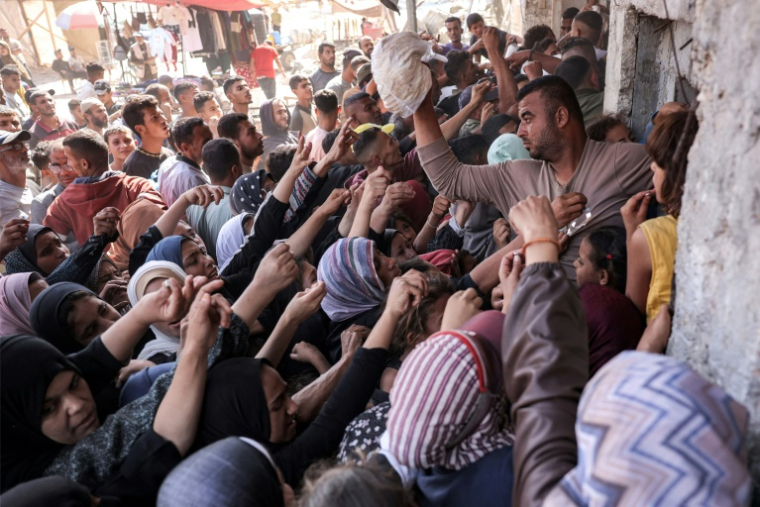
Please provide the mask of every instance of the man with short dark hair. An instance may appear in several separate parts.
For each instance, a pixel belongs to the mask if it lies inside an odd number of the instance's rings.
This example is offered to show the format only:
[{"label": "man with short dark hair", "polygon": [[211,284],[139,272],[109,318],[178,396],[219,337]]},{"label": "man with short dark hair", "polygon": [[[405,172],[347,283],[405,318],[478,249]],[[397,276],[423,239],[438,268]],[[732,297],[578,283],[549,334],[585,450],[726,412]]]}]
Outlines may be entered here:
[{"label": "man with short dark hair", "polygon": [[110,166],[112,171],[122,171],[125,161],[137,147],[134,132],[124,125],[116,125],[108,128],[103,132],[103,137],[108,147],[109,155],[112,159]]},{"label": "man with short dark hair", "polygon": [[317,122],[312,107],[313,91],[311,83],[308,77],[304,75],[296,74],[290,78],[289,83],[292,91],[296,97],[297,101],[292,111],[289,129],[294,132],[300,132],[305,136],[310,132],[316,128]]},{"label": "man with short dark hair", "polygon": [[451,50],[463,51],[467,51],[470,46],[461,42],[463,31],[461,19],[455,16],[451,16],[445,20],[445,25],[450,42],[439,46],[441,52],[445,57]]},{"label": "man with short dark hair", "polygon": [[369,124],[383,125],[382,114],[374,99],[364,92],[360,92],[347,98],[344,104],[344,112],[346,117],[355,120],[358,125]]},{"label": "man with short dark hair", "polygon": [[56,105],[49,91],[37,90],[30,94],[28,99],[33,115],[36,119],[29,131],[32,137],[29,144],[32,149],[41,141],[50,141],[64,137],[78,130],[78,127],[72,122],[65,120],[61,120],[56,113]]},{"label": "man with short dark hair", "polygon": [[355,73],[351,65],[353,58],[362,54],[354,49],[347,49],[343,51],[342,67],[341,74],[330,80],[325,87],[325,89],[329,89],[336,93],[339,103],[343,103],[343,96],[345,92],[353,86],[353,82],[355,78]]},{"label": "man with short dark hair", "polygon": [[89,129],[85,129],[69,135],[63,141],[64,153],[68,164],[78,177],[52,202],[43,221],[44,225],[50,227],[60,235],[67,236],[72,230],[79,245],[83,245],[94,232],[93,217],[104,208],[112,207],[119,211],[123,210],[141,194],[146,193],[160,200],[160,196],[155,190],[152,182],[142,178],[125,175],[124,173],[110,171],[108,163],[108,147],[102,137]]},{"label": "man with short dark hair", "polygon": [[285,144],[296,144],[298,141],[298,137],[289,132],[290,114],[283,102],[277,98],[263,102],[260,108],[260,116],[262,129],[264,150],[259,168],[263,168],[267,155],[280,145]]},{"label": "man with short dark hair", "polygon": [[604,93],[601,89],[597,77],[588,61],[583,56],[575,56],[563,60],[556,70],[555,75],[565,80],[574,90],[583,114],[585,125],[589,125],[603,116]]},{"label": "man with short dark hair", "polygon": [[183,193],[197,186],[209,183],[209,179],[201,169],[203,147],[213,138],[211,131],[201,118],[194,117],[192,118],[183,118],[177,121],[172,128],[172,135],[175,144],[179,151],[177,155],[169,158],[162,163],[158,172],[158,190],[167,206],[171,206]]},{"label": "man with short dark hair", "polygon": [[556,36],[551,28],[547,25],[543,24],[535,25],[530,28],[524,33],[522,46],[527,49],[535,49],[535,45],[539,42],[547,38],[556,41]]},{"label": "man with short dark hair", "polygon": [[570,32],[572,28],[572,22],[575,16],[580,12],[578,8],[571,7],[562,12],[561,19],[561,24],[560,28],[561,32],[561,37],[567,36]]},{"label": "man with short dark hair", "polygon": [[59,74],[61,78],[67,80],[69,84],[70,88],[73,93],[74,90],[74,85],[73,80],[75,76],[74,73],[70,67],[70,65],[67,61],[63,60],[63,56],[61,48],[57,48],[54,53],[55,57],[51,65],[51,69]]},{"label": "man with short dark hair", "polygon": [[[70,165],[69,167],[65,154],[62,139],[51,142],[49,147],[48,160],[48,169],[56,178],[56,183],[49,189],[41,193],[33,199],[31,206],[30,220],[32,224],[42,224],[48,209],[52,203],[77,177],[76,173]],[[66,242],[76,244],[76,240],[72,234],[70,240]]]},{"label": "man with short dark hair", "polygon": [[10,108],[16,110],[22,120],[30,116],[30,109],[23,97],[24,92],[21,81],[21,74],[17,67],[12,64],[4,65],[0,71],[0,76],[6,99],[6,105]]},{"label": "man with short dark hair", "polygon": [[338,104],[337,97],[333,91],[329,90],[321,90],[315,94],[314,100],[318,118],[318,126],[307,135],[305,142],[312,145],[310,156],[311,160],[318,162],[326,153],[322,147],[322,142],[325,137],[337,127],[340,109]]},{"label": "man with short dark hair", "polygon": [[598,48],[602,38],[603,22],[601,15],[594,11],[593,10],[583,11],[576,15],[572,22],[571,35],[575,37],[582,37],[587,39],[594,45],[596,53],[597,61],[605,57],[606,51]]},{"label": "man with short dark hair", "polygon": [[128,176],[137,176],[150,179],[152,174],[160,167],[161,163],[174,153],[163,147],[163,142],[169,137],[170,133],[168,121],[159,108],[158,101],[151,95],[135,95],[129,97],[122,112],[122,116],[127,126],[140,137],[142,144],[126,160],[122,169]]},{"label": "man with short dark hair", "polygon": [[358,44],[359,47],[362,52],[367,58],[371,59],[371,55],[374,49],[374,42],[372,37],[365,35],[360,38]]},{"label": "man with short dark hair", "polygon": [[88,62],[86,69],[87,78],[80,85],[77,91],[77,98],[83,101],[88,98],[95,98],[96,96],[94,84],[97,80],[102,80],[104,77],[105,68],[97,62]]},{"label": "man with short dark hair", "polygon": [[87,75],[85,65],[83,59],[76,54],[76,49],[74,45],[69,45],[68,49],[70,56],[68,60],[69,67],[74,73],[76,78],[86,79]]},{"label": "man with short dark hair", "polygon": [[103,130],[108,127],[108,117],[106,109],[102,102],[99,99],[91,97],[81,102],[80,108],[87,123],[86,128],[94,131],[101,135],[103,134]]},{"label": "man with short dark hair", "polygon": [[158,83],[151,83],[145,90],[145,95],[153,96],[158,102],[160,109],[169,123],[173,122],[173,111],[174,101],[172,94],[173,87],[169,87],[166,85]]},{"label": "man with short dark hair", "polygon": [[568,278],[575,279],[573,262],[577,257],[581,238],[599,227],[611,225],[623,226],[619,210],[631,196],[651,186],[650,161],[643,147],[625,143],[610,144],[588,140],[584,128],[583,116],[572,88],[561,77],[543,76],[523,87],[517,95],[519,113],[521,121],[518,133],[533,160],[510,161],[495,165],[473,167],[459,163],[443,139],[432,104],[425,100],[414,115],[419,158],[432,184],[441,194],[453,199],[493,203],[504,216],[512,206],[529,195],[544,195],[551,200],[559,226],[563,227],[582,214],[587,205],[591,209],[592,217],[582,233],[570,237],[568,249],[560,258]]},{"label": "man with short dark hair", "polygon": [[489,146],[500,136],[508,133],[515,134],[519,125],[519,121],[507,114],[496,114],[488,119],[481,127],[481,133]]},{"label": "man with short dark hair", "polygon": [[444,71],[451,82],[455,87],[451,95],[440,101],[438,106],[442,108],[451,119],[459,110],[458,95],[469,86],[474,84],[484,75],[477,65],[473,63],[471,55],[466,51],[452,50],[447,55],[448,60],[444,67]]},{"label": "man with short dark hair", "polygon": [[238,150],[233,142],[228,139],[221,138],[209,141],[202,149],[202,163],[212,185],[217,185],[222,188],[224,196],[217,205],[214,201],[205,208],[195,205],[189,207],[186,212],[189,223],[205,243],[209,255],[216,260],[216,241],[222,228],[233,216],[229,201],[231,189],[237,179],[243,174]]},{"label": "man with short dark hair", "polygon": [[313,89],[315,93],[325,88],[330,81],[341,73],[335,69],[335,44],[325,41],[318,46],[318,51],[319,67],[310,77],[312,83]]},{"label": "man with short dark hair", "polygon": [[173,93],[180,106],[181,110],[180,118],[188,118],[197,117],[197,112],[194,106],[194,96],[199,92],[198,87],[194,82],[184,81],[175,85]]},{"label": "man with short dark hair", "polygon": [[195,94],[193,100],[193,104],[198,116],[208,125],[214,138],[219,138],[217,126],[219,121],[223,114],[221,106],[213,92],[203,91]]},{"label": "man with short dark hair", "polygon": [[231,112],[248,114],[249,106],[252,102],[252,93],[245,79],[239,76],[238,76],[225,80],[223,86],[223,91],[233,107]]},{"label": "man with short dark hair", "polygon": [[228,113],[220,118],[218,126],[219,137],[231,140],[238,149],[240,157],[241,169],[244,174],[252,172],[255,159],[263,154],[264,150],[263,139],[261,134],[257,132],[255,125],[251,121],[247,114],[239,113]]},{"label": "man with short dark hair", "polygon": [[22,130],[19,116],[17,111],[6,106],[0,106],[0,131],[2,131],[14,133]]}]

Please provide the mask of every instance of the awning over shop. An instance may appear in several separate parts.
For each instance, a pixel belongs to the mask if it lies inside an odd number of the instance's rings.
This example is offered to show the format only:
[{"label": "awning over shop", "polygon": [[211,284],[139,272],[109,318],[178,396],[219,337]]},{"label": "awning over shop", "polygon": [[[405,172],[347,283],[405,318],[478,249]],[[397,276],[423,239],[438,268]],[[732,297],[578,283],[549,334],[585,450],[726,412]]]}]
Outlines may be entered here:
[{"label": "awning over shop", "polygon": [[382,5],[374,0],[335,0],[331,1],[333,14],[342,13],[348,13],[363,17],[367,17],[378,18],[383,16]]},{"label": "awning over shop", "polygon": [[[183,4],[190,6],[204,7],[221,11],[246,11],[252,8],[260,8],[269,5],[269,2],[265,0],[184,0]],[[138,3],[150,4],[158,6],[163,6],[167,4],[167,0],[129,0],[131,2]],[[105,2],[117,2],[122,3],[128,1],[126,0],[101,0]]]}]

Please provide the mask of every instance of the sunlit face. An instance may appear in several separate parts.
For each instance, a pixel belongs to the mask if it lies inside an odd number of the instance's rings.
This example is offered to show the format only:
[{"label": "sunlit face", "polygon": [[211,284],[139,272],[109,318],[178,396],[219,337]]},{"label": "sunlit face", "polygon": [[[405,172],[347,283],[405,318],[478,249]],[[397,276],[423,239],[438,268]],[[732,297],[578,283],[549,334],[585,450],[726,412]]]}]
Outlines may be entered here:
[{"label": "sunlit face", "polygon": [[46,94],[37,97],[34,102],[35,102],[34,107],[35,106],[38,113],[43,116],[51,116],[55,114],[56,110],[54,99],[48,94]]},{"label": "sunlit face", "polygon": [[15,144],[20,144],[21,149],[16,150],[9,147],[0,152],[0,158],[9,172],[16,175],[24,173],[31,164],[27,143],[25,142],[12,143]]},{"label": "sunlit face", "polygon": [[92,124],[96,127],[102,129],[108,127],[108,115],[105,106],[101,104],[102,105],[91,106],[85,114],[85,116],[89,121]]},{"label": "sunlit face", "polygon": [[551,161],[562,146],[562,141],[557,128],[547,113],[545,105],[541,100],[541,93],[530,93],[520,101],[518,109],[521,122],[517,134],[522,140],[531,157],[535,159]]},{"label": "sunlit face", "polygon": [[298,406],[287,393],[287,385],[282,379],[277,371],[268,365],[261,365],[261,377],[262,387],[268,406],[270,421],[270,428],[269,443],[283,443],[292,441],[296,435],[297,426],[296,417],[298,410]]},{"label": "sunlit face", "polygon": [[[20,75],[16,74],[11,74],[2,76],[3,87],[8,94],[12,94],[18,92],[21,86],[21,80]],[[0,45],[0,51],[5,50],[4,46]]]},{"label": "sunlit face", "polygon": [[398,230],[405,238],[413,244],[417,236],[417,233],[414,229],[409,223],[404,220],[398,218],[394,220],[394,228]]},{"label": "sunlit face", "polygon": [[138,125],[135,127],[140,136],[144,138],[146,137],[156,139],[165,139],[169,137],[170,133],[169,125],[167,120],[160,108],[156,106],[148,106],[143,111],[143,125]]},{"label": "sunlit face", "polygon": [[183,268],[188,275],[199,276],[206,276],[209,280],[213,280],[219,278],[218,269],[212,258],[203,252],[199,246],[193,241],[187,240],[182,242],[182,254]]},{"label": "sunlit face", "polygon": [[292,90],[296,96],[300,100],[308,100],[310,101],[313,97],[313,89],[311,83],[309,79],[305,79],[297,84],[296,89]]},{"label": "sunlit face", "polygon": [[273,120],[276,126],[281,130],[286,130],[289,124],[290,118],[288,110],[282,102],[278,100],[274,100],[272,103],[272,112]]},{"label": "sunlit face", "polygon": [[97,297],[93,296],[86,296],[76,301],[72,311],[68,316],[68,329],[70,329],[75,340],[84,346],[88,345],[92,340],[101,335],[120,319],[120,315],[114,307]]},{"label": "sunlit face", "polygon": [[393,137],[383,132],[379,132],[376,141],[377,151],[376,153],[380,160],[380,165],[388,169],[393,168],[400,164],[403,160],[399,147],[398,141]]},{"label": "sunlit face", "polygon": [[68,146],[64,146],[64,152],[66,157],[68,161],[68,165],[75,171],[78,177],[87,177],[91,176],[91,169],[88,162],[85,158],[79,158],[76,153]]},{"label": "sunlit face", "polygon": [[609,129],[605,137],[605,142],[611,143],[615,143],[622,142],[629,143],[633,142],[630,137],[630,131],[627,126],[620,124]]},{"label": "sunlit face", "polygon": [[319,56],[320,63],[321,63],[329,67],[334,68],[335,64],[335,48],[327,46]]},{"label": "sunlit face", "polygon": [[126,159],[137,147],[135,140],[131,133],[117,132],[109,136],[108,143],[109,152],[114,158],[114,160],[119,161],[123,163]]},{"label": "sunlit face", "polygon": [[574,262],[577,284],[580,287],[588,283],[596,285],[600,285],[600,274],[595,268],[590,258],[593,254],[593,248],[586,236],[582,241],[579,250],[579,256]]},{"label": "sunlit face", "polygon": [[400,233],[396,233],[393,237],[391,244],[391,256],[398,262],[404,262],[413,258],[418,257],[412,246],[412,242],[408,240],[405,236]]},{"label": "sunlit face", "polygon": [[0,116],[0,130],[8,132],[17,132],[21,130],[21,125],[17,114],[13,113],[15,114]]},{"label": "sunlit face", "polygon": [[71,108],[70,109],[70,113],[78,125],[83,125],[87,122],[86,121],[82,112],[81,111],[81,105],[77,105]]},{"label": "sunlit face", "polygon": [[373,260],[375,269],[378,276],[386,288],[390,287],[394,278],[402,275],[401,269],[398,266],[396,260],[391,257],[388,257],[383,254],[375,247],[373,254]]},{"label": "sunlit face", "polygon": [[461,42],[461,38],[463,31],[462,27],[460,22],[447,22],[445,24],[448,36],[451,42],[457,44]]},{"label": "sunlit face", "polygon": [[223,114],[221,107],[215,97],[213,99],[206,101],[202,106],[201,110],[197,111],[200,118],[204,120],[208,124],[211,118],[221,118]]},{"label": "sunlit face", "polygon": [[185,107],[193,107],[193,97],[200,91],[196,85],[195,87],[185,89],[185,91],[179,95],[178,102]]},{"label": "sunlit face", "polygon": [[485,25],[483,21],[478,21],[469,26],[470,33],[471,32],[476,38],[480,39],[482,37],[485,27]]},{"label": "sunlit face", "polygon": [[74,445],[97,429],[100,425],[96,411],[96,405],[86,381],[73,371],[67,370],[56,375],[47,388],[42,408],[41,421],[41,431],[43,435],[57,443],[65,445]]},{"label": "sunlit face", "polygon": [[68,164],[68,160],[66,156],[63,147],[56,147],[51,149],[49,170],[57,177],[59,183],[65,188],[75,180],[78,176],[73,167]]},{"label": "sunlit face", "polygon": [[249,87],[245,80],[241,80],[235,82],[230,88],[226,95],[232,104],[241,104],[246,105],[252,103],[252,95]]},{"label": "sunlit face", "polygon": [[48,275],[51,273],[68,258],[70,251],[55,232],[48,230],[42,232],[35,237],[35,248],[37,260],[37,265],[44,275]]},{"label": "sunlit face", "polygon": [[663,186],[666,174],[666,171],[660,167],[657,163],[653,161],[650,166],[650,168],[653,174],[652,179],[654,187],[655,195],[657,202],[662,204],[664,202],[663,197]]}]

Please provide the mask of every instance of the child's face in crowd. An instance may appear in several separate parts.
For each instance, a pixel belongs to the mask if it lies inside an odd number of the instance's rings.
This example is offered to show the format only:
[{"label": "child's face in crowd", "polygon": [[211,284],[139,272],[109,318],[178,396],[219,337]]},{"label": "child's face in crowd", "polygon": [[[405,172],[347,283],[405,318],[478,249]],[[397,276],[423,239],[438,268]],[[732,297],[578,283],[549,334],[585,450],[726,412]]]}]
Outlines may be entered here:
[{"label": "child's face in crowd", "polygon": [[417,236],[417,233],[414,229],[409,223],[404,220],[400,219],[395,219],[394,224],[395,228],[406,238],[413,244]]},{"label": "child's face in crowd", "polygon": [[633,142],[630,136],[630,131],[627,126],[621,124],[613,127],[608,131],[605,137],[605,142],[612,143],[624,142],[629,143]]},{"label": "child's face in crowd", "polygon": [[600,285],[600,276],[590,259],[593,254],[593,248],[587,238],[584,238],[579,248],[579,257],[574,261],[574,265],[576,273],[576,279],[578,287],[580,287],[588,283],[596,285]]},{"label": "child's face in crowd", "polygon": [[652,179],[654,187],[655,195],[656,199],[658,203],[663,203],[662,196],[662,189],[666,174],[664,169],[661,168],[657,163],[653,161],[650,167],[653,174]]},{"label": "child's face in crowd", "polygon": [[117,132],[117,133],[110,135],[108,142],[109,152],[116,160],[124,162],[128,156],[136,149],[136,142],[132,135],[127,133]]}]

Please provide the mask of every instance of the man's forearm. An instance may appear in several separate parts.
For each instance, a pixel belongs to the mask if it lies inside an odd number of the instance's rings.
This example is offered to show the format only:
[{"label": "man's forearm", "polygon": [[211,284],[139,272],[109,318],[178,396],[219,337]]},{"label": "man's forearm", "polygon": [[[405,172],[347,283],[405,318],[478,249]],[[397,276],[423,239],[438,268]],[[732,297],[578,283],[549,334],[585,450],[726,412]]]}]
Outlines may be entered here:
[{"label": "man's forearm", "polygon": [[352,357],[348,357],[344,356],[324,374],[293,396],[292,398],[299,406],[297,418],[299,424],[309,423],[317,416],[322,407],[338,384],[350,364]]},{"label": "man's forearm", "polygon": [[513,74],[509,69],[503,55],[499,54],[498,45],[494,48],[488,47],[488,56],[492,63],[493,70],[496,75],[499,97],[499,113],[505,113],[516,100],[517,90],[517,86]]},{"label": "man's forearm", "polygon": [[434,108],[432,101],[428,94],[413,116],[418,149],[424,146],[431,144],[443,135],[441,127],[438,123]]}]

